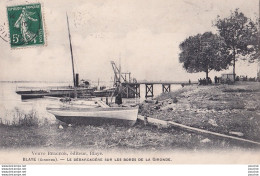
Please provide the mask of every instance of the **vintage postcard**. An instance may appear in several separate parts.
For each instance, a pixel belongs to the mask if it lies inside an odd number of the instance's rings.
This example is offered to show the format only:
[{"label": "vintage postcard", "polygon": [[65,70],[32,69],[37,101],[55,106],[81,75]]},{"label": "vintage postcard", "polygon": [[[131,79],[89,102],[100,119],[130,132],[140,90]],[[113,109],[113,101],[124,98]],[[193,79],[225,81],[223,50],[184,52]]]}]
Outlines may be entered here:
[{"label": "vintage postcard", "polygon": [[260,144],[260,48],[259,0],[207,0],[61,0],[45,1],[27,0],[2,0],[0,4],[0,46],[1,50],[0,69],[0,164],[179,164],[259,164]]}]

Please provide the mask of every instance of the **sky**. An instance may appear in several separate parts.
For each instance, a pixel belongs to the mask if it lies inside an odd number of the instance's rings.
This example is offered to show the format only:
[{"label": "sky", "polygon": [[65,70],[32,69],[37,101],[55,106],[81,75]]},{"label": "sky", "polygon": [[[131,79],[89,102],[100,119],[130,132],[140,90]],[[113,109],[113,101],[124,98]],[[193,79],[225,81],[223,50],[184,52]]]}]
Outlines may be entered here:
[{"label": "sky", "polygon": [[[44,25],[44,30],[47,42],[45,46],[17,49],[11,49],[9,42],[7,42],[0,38],[0,80],[11,81],[62,81],[72,82],[72,71],[67,27],[66,16],[66,11],[69,17],[76,72],[80,74],[80,79],[87,79],[95,82],[98,80],[107,82],[111,81],[113,74],[112,67],[109,61],[114,61],[118,64],[121,59],[122,71],[130,71],[137,80],[187,81],[190,79],[195,81],[201,77],[205,77],[205,73],[199,73],[193,74],[187,73],[179,62],[179,44],[189,36],[208,31],[216,32],[216,28],[212,25],[217,16],[224,17],[229,16],[231,11],[238,8],[247,16],[254,19],[258,15],[258,11],[259,0],[182,0],[69,0],[45,0],[38,1],[24,0],[1,0],[0,5],[0,26],[4,27],[5,32],[9,33],[6,11],[6,7],[14,5],[27,4],[38,2],[42,4],[42,9]],[[236,67],[237,75],[247,75],[255,78],[257,70],[257,64],[249,64],[246,62],[238,62]],[[219,76],[223,73],[230,73],[231,69],[220,72],[210,72],[209,76],[213,78],[215,75]]]}]

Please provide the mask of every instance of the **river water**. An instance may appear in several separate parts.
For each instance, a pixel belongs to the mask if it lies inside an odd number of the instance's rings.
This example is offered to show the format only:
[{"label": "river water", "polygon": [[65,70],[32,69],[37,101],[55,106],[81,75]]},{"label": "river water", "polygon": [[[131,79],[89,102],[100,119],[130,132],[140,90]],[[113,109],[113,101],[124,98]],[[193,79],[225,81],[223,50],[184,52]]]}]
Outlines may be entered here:
[{"label": "river water", "polygon": [[[38,118],[42,119],[46,118],[51,121],[55,121],[55,117],[51,114],[46,111],[46,107],[49,106],[58,106],[63,104],[58,100],[60,99],[52,98],[43,98],[35,99],[21,100],[21,96],[17,94],[16,93],[17,88],[22,87],[28,87],[37,89],[41,89],[38,87],[50,87],[67,86],[70,84],[66,83],[48,83],[28,82],[24,83],[10,82],[0,82],[0,117],[3,121],[8,120],[8,121],[12,121],[16,113],[17,115],[17,111],[24,113],[24,114],[29,113],[32,111],[36,112]],[[136,101],[141,102],[146,99],[145,98],[145,85],[141,85],[140,87],[140,91],[141,97]],[[162,86],[160,85],[154,85],[154,95],[155,97],[161,94],[162,92]],[[171,91],[177,90],[178,89],[182,87],[179,85],[171,85]]]},{"label": "river water", "polygon": [[21,100],[21,96],[17,94],[16,93],[17,88],[22,87],[29,87],[32,89],[41,89],[38,87],[49,87],[49,86],[53,87],[64,86],[69,85],[66,83],[43,83],[29,82],[23,83],[5,82],[1,82],[0,85],[0,117],[3,121],[7,120],[12,121],[17,112],[18,111],[24,114],[27,114],[33,111],[37,113],[37,117],[42,119],[46,118],[50,120],[55,120],[54,116],[50,114],[46,111],[46,107],[50,105],[50,106],[55,105],[60,105],[61,103],[58,99],[54,99],[44,98],[35,99]]}]

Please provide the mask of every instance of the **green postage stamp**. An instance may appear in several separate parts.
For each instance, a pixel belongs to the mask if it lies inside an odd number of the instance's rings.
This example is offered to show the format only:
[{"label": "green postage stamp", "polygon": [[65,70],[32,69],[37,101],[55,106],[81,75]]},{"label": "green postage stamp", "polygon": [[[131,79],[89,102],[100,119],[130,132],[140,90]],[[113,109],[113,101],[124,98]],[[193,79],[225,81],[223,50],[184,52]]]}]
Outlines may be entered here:
[{"label": "green postage stamp", "polygon": [[37,45],[43,45],[45,44],[44,33],[43,25],[42,16],[41,4],[37,3],[35,4],[31,4],[15,6],[11,6],[7,7],[7,13],[9,25],[10,39],[11,48],[22,47]]}]

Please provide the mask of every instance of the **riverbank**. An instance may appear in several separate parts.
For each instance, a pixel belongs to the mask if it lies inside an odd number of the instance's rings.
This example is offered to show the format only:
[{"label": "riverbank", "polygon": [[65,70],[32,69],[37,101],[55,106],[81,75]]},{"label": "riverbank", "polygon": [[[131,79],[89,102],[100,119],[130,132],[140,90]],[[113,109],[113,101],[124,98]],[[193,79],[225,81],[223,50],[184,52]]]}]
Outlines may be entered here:
[{"label": "riverbank", "polygon": [[[238,82],[234,85],[220,85],[198,86],[191,86],[185,87],[175,92],[163,94],[155,99],[158,101],[154,103],[143,103],[141,107],[141,115],[148,116],[155,118],[168,121],[172,121],[186,125],[198,128],[220,133],[252,140],[255,141],[260,142],[260,97],[260,82]],[[214,143],[212,140],[207,138],[204,142],[210,143]]]},{"label": "riverbank", "polygon": [[[134,127],[120,127],[105,125],[97,127],[91,126],[69,126],[59,121],[52,123],[48,123],[48,121],[38,124],[36,119],[32,121],[37,123],[27,124],[8,125],[0,124],[0,149],[19,148],[59,148],[74,149],[76,148],[110,150],[115,150],[119,149],[128,150],[150,150],[154,151],[189,150],[237,150],[252,150],[259,149],[259,146],[215,137],[198,134],[172,128],[166,129],[158,127],[145,126],[141,123],[137,123]],[[177,122],[186,125],[199,128],[252,140],[260,142],[260,125],[259,127],[260,119],[260,83],[238,83],[234,85],[202,86],[187,86],[174,92],[160,95],[157,99],[159,103],[142,103],[140,106],[140,114],[159,119]]]}]

